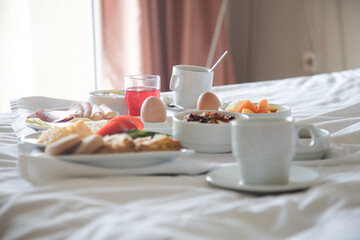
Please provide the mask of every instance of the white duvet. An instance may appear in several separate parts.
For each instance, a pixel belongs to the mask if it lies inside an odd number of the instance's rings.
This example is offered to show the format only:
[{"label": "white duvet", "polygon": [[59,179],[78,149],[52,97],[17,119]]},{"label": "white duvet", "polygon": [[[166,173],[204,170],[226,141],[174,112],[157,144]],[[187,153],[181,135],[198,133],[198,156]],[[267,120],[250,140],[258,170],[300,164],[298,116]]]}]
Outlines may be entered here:
[{"label": "white duvet", "polygon": [[[312,124],[329,130],[331,134],[331,149],[324,160],[298,161],[293,164],[314,168],[327,176],[326,181],[305,191],[275,195],[255,196],[250,194],[213,187],[205,181],[205,175],[189,175],[121,176],[109,175],[105,177],[60,178],[47,181],[42,178],[35,186],[24,180],[17,169],[18,157],[17,141],[11,126],[12,120],[10,114],[0,114],[0,239],[360,239],[360,69],[350,71],[273,81],[214,87],[214,91],[224,102],[239,99],[247,99],[256,102],[266,97],[270,103],[283,104],[292,107],[292,114],[298,123]],[[212,155],[199,154],[185,161],[200,161],[218,167],[234,161],[230,154]],[[19,99],[13,102],[13,113],[19,122],[20,115],[27,112],[22,106],[28,99]],[[15,123],[14,128],[19,136],[31,131]]]}]

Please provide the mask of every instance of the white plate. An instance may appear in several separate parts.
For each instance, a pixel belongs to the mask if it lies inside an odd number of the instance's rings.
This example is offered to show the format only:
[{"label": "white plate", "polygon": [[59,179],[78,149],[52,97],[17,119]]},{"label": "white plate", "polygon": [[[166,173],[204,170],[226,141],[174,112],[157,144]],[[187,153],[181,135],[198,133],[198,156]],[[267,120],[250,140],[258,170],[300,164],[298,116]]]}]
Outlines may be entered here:
[{"label": "white plate", "polygon": [[318,172],[312,169],[293,165],[290,170],[290,176],[289,183],[285,185],[247,185],[242,182],[242,178],[238,164],[233,165],[217,169],[207,174],[206,179],[208,182],[216,186],[224,188],[248,192],[259,193],[268,193],[285,192],[298,190],[305,189],[320,183],[326,178]]},{"label": "white plate", "polygon": [[[26,116],[24,120],[26,125],[36,130],[45,130],[52,127],[57,126],[61,127],[63,126],[67,126],[68,124],[68,122],[58,123],[54,123],[46,122],[41,120],[36,116],[35,112],[32,113]],[[51,110],[55,110],[64,111],[68,109],[68,107],[65,107],[61,108],[55,108]]]},{"label": "white plate", "polygon": [[130,168],[145,167],[155,165],[174,160],[176,158],[183,157],[194,153],[194,150],[186,149],[182,149],[179,151],[161,151],[137,152],[127,153],[105,154],[91,154],[81,155],[83,154],[75,155],[63,155],[53,156],[64,161],[72,162],[77,163],[108,168]]},{"label": "white plate", "polygon": [[37,141],[41,134],[41,132],[34,132],[36,133],[32,133],[28,135],[21,137],[21,141],[34,147],[43,148],[45,148],[46,145],[41,143],[38,143]]},{"label": "white plate", "polygon": [[[44,149],[46,146],[46,144],[39,143],[37,142],[42,132],[36,132],[27,135],[20,138],[20,142],[21,141],[33,147],[37,147],[41,149]],[[165,134],[172,134],[171,131],[171,127],[170,130],[167,128],[158,128],[156,129],[146,129],[144,130],[150,131],[154,130],[154,132],[157,132]]]},{"label": "white plate", "polygon": [[[109,121],[107,120],[102,120],[94,121],[89,119],[83,118],[76,118],[71,120],[67,122],[62,122],[56,123],[46,122],[39,119],[35,114],[36,113],[30,113],[25,119],[25,125],[26,125],[36,130],[46,130],[53,127],[65,127],[76,122],[77,121],[82,120],[86,122],[90,128],[94,131],[96,131],[101,127]],[[165,134],[172,134],[172,117],[168,116],[170,117],[167,117],[167,122],[161,123],[145,123],[144,121],[144,130],[162,133]],[[67,108],[57,108],[53,110],[65,110],[69,108]],[[117,112],[117,116],[119,115]]]},{"label": "white plate", "polygon": [[[39,143],[37,142],[42,132],[36,132],[27,135],[20,138],[20,142],[21,141],[31,146],[41,148],[45,148],[46,144]],[[172,134],[172,129],[170,128],[156,128],[152,129],[148,128],[143,130],[156,132],[164,134]]]},{"label": "white plate", "polygon": [[[96,166],[111,168],[132,168],[149,166],[171,161],[179,157],[183,157],[194,153],[196,151],[189,149],[182,149],[179,151],[156,151],[124,153],[108,154],[99,154],[59,155],[54,157],[65,161],[86,164]],[[23,137],[20,139],[25,143],[34,146],[34,147],[45,148],[46,145],[37,143],[37,140],[41,133],[42,132],[36,132]],[[44,153],[43,156],[48,157]]]},{"label": "white plate", "polygon": [[[43,121],[36,116],[34,112],[25,117],[24,122],[25,120],[25,125],[26,125],[36,130],[45,130],[54,127],[65,127],[70,125],[76,122],[77,121],[82,120],[86,122],[93,131],[97,130],[107,122],[109,121],[104,119],[102,120],[94,121],[90,119],[86,118],[75,118],[67,122],[60,122],[56,123],[48,122]],[[50,110],[55,110],[64,111],[68,109],[68,107],[63,107],[65,108],[56,108]],[[120,115],[115,110],[116,116]]]}]

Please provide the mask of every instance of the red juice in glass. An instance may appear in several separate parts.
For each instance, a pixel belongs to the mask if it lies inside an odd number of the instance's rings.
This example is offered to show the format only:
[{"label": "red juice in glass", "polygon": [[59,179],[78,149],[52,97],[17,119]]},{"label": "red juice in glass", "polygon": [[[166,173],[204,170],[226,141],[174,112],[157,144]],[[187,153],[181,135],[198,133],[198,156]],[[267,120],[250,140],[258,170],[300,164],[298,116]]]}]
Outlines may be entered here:
[{"label": "red juice in glass", "polygon": [[136,116],[140,116],[141,108],[143,103],[148,97],[153,96],[160,98],[160,75],[154,75],[138,74],[136,75],[126,75],[125,78],[125,91],[126,89],[125,98],[128,109],[129,115]]},{"label": "red juice in glass", "polygon": [[125,98],[127,105],[129,113],[129,115],[136,116],[140,116],[140,113],[142,104],[148,97],[153,96],[160,98],[160,89],[158,89],[154,87],[147,87],[140,86],[136,87],[128,87],[126,90]]}]

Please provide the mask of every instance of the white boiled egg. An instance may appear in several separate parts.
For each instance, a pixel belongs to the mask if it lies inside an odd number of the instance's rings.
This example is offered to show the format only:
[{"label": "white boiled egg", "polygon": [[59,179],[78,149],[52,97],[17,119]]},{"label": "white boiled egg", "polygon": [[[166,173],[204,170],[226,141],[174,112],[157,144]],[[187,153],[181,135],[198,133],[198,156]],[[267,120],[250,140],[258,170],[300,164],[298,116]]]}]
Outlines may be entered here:
[{"label": "white boiled egg", "polygon": [[197,104],[197,109],[200,110],[218,110],[219,106],[220,108],[221,103],[217,96],[214,93],[210,92],[204,92],[199,96]]},{"label": "white boiled egg", "polygon": [[143,103],[141,109],[141,116],[143,121],[152,123],[165,122],[166,120],[166,109],[164,104],[159,98],[152,96],[146,99]]}]

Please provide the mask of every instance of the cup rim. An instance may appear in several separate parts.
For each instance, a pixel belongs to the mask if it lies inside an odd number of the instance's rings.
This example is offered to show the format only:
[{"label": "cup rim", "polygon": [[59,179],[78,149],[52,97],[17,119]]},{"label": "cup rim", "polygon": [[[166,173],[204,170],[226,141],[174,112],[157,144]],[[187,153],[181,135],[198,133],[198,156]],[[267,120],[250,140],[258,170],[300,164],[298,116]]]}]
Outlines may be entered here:
[{"label": "cup rim", "polygon": [[129,75],[125,75],[125,78],[135,78],[137,80],[143,80],[147,79],[152,78],[160,79],[160,75],[144,74],[127,74]]},{"label": "cup rim", "polygon": [[[179,65],[175,65],[172,67],[183,71],[192,72],[206,73],[210,73],[210,68],[205,67],[196,65],[185,65],[181,64]],[[189,67],[196,68],[193,70],[187,69],[187,67]],[[202,69],[204,71],[194,70],[196,69]]]}]

